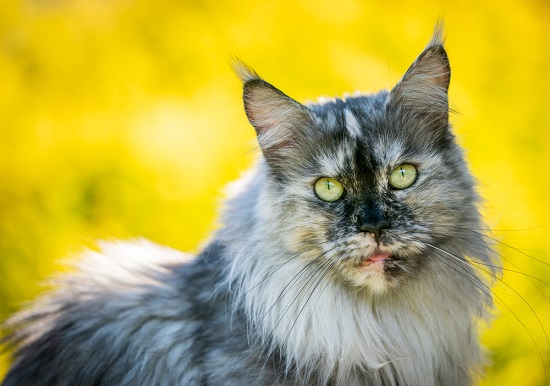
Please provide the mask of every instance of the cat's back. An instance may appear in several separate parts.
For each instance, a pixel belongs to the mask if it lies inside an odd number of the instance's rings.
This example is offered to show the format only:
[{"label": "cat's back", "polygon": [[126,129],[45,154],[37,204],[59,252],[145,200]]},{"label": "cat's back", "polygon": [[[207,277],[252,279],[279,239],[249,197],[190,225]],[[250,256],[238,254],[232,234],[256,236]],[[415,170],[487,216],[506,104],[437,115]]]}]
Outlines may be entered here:
[{"label": "cat's back", "polygon": [[88,251],[80,257],[75,271],[60,278],[56,289],[43,296],[31,307],[14,316],[8,323],[16,332],[6,339],[13,346],[15,361],[3,384],[4,386],[21,385],[89,385],[110,384],[125,385],[148,384],[184,384],[183,373],[189,381],[192,377],[192,337],[200,327],[202,317],[209,312],[200,308],[213,293],[203,293],[201,289],[211,281],[209,288],[214,287],[211,271],[204,269],[205,259],[195,259],[191,256],[144,240],[130,242],[114,242],[100,244],[100,251]]}]

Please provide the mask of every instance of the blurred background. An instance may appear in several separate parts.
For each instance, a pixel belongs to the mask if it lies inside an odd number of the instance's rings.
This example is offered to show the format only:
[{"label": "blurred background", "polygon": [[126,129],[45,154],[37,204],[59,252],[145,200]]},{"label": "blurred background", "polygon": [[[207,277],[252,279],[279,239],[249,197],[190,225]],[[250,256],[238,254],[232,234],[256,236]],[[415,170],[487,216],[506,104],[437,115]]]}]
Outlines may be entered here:
[{"label": "blurred background", "polygon": [[[548,91],[550,87],[550,3],[546,0],[473,1],[433,1],[303,0],[297,1],[135,0],[0,0],[0,321],[43,290],[42,282],[63,266],[58,262],[101,239],[144,237],[182,250],[196,251],[213,228],[224,185],[238,177],[255,159],[254,133],[242,111],[240,83],[230,68],[231,56],[241,57],[270,82],[302,102],[323,95],[335,96],[358,90],[373,91],[393,86],[429,40],[436,20],[445,19],[448,52],[453,70],[450,92],[455,129],[485,198],[484,213],[497,238],[508,269],[497,289],[499,308],[494,326],[483,335],[492,361],[484,385],[545,385],[545,370],[550,374],[550,349],[542,326],[550,330],[550,273],[550,209],[550,113]],[[4,374],[8,361],[7,356],[0,357],[0,380]]]}]

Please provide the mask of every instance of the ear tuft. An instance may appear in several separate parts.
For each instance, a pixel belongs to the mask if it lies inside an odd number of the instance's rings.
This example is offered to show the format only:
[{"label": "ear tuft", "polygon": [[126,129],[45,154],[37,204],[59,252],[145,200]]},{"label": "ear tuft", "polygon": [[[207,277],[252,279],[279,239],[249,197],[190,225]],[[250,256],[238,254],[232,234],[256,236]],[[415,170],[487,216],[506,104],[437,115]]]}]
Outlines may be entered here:
[{"label": "ear tuft", "polygon": [[232,67],[235,73],[239,78],[245,85],[248,81],[255,80],[261,80],[261,78],[253,68],[249,66],[240,59],[234,56],[232,62]]},{"label": "ear tuft", "polygon": [[249,121],[255,129],[261,149],[268,160],[284,154],[286,148],[291,147],[299,136],[304,135],[303,131],[310,125],[310,118],[307,108],[282,92],[261,78],[254,70],[240,62],[238,65],[234,66],[236,72],[243,82],[243,99],[245,111]]},{"label": "ear tuft", "polygon": [[424,114],[439,114],[441,118],[447,119],[448,115],[448,89],[450,81],[450,64],[444,47],[443,30],[440,22],[436,27],[431,40],[424,50],[406,72],[404,76],[390,93],[391,103],[394,105],[399,105],[409,111],[416,111]]},{"label": "ear tuft", "polygon": [[439,46],[443,47],[445,42],[444,31],[444,24],[442,20],[439,20],[434,27],[434,29],[431,40],[430,41],[425,49],[426,50],[432,47]]}]

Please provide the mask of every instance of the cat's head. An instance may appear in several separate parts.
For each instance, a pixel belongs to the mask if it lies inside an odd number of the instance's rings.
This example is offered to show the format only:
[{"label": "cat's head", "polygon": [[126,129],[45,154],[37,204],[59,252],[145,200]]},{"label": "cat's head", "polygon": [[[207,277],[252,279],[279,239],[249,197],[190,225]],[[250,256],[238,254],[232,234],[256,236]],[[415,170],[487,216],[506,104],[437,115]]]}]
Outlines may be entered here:
[{"label": "cat's head", "polygon": [[240,74],[244,82],[244,99],[246,114],[256,131],[265,162],[267,180],[263,188],[261,220],[272,224],[271,232],[290,253],[353,286],[364,287],[379,293],[399,286],[404,280],[414,280],[428,265],[449,271],[446,253],[464,256],[473,244],[455,237],[466,233],[466,228],[479,229],[480,225],[472,179],[449,127],[448,89],[450,78],[450,67],[440,34],[436,33],[433,39],[392,90],[369,95],[355,95],[340,99],[323,99],[316,103],[300,104],[262,79],[252,71],[242,67]]}]

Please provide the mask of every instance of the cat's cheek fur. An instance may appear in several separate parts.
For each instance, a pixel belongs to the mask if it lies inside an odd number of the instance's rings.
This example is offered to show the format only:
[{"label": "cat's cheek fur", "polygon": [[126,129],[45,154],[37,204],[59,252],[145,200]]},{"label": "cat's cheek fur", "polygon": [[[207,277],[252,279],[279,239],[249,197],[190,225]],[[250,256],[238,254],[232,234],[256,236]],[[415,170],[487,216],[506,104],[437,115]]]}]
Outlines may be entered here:
[{"label": "cat's cheek fur", "polygon": [[269,182],[259,195],[259,202],[264,203],[268,202],[272,205],[262,205],[258,212],[260,221],[266,225],[266,230],[274,240],[278,240],[280,246],[292,256],[308,261],[318,258],[323,254],[323,245],[325,238],[324,230],[328,225],[328,219],[321,215],[314,205],[300,205],[288,197],[299,196],[304,192],[292,191],[292,186],[279,189],[271,189]]}]

